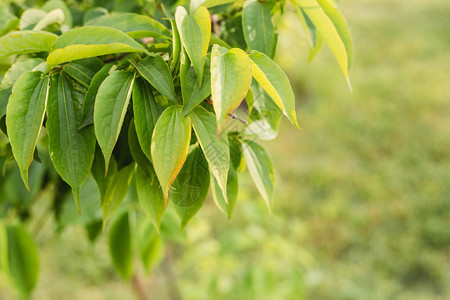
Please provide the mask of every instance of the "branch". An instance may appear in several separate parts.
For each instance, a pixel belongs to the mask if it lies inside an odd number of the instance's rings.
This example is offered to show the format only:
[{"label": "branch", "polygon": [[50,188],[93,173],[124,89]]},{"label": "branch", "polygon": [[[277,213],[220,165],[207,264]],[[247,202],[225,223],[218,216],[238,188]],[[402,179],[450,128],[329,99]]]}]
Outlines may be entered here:
[{"label": "branch", "polygon": [[[228,117],[229,115],[230,117],[239,121],[245,124],[246,125],[248,125],[248,121],[245,120],[241,118],[234,113],[228,113]],[[212,101],[209,99],[205,99],[205,100],[208,104],[213,105]]]}]

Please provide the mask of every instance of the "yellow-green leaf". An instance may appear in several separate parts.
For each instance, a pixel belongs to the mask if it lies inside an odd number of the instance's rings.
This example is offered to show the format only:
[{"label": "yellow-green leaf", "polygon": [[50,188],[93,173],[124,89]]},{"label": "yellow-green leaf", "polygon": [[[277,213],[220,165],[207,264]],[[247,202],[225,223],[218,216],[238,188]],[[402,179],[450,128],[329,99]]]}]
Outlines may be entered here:
[{"label": "yellow-green leaf", "polygon": [[215,45],[212,50],[211,57],[211,84],[212,98],[217,121],[217,132],[219,136],[222,131],[225,121],[228,114],[238,107],[246,95],[251,83],[252,77],[252,64],[247,54],[242,49],[234,48],[228,51],[225,48]]},{"label": "yellow-green leaf", "polygon": [[230,157],[228,137],[227,135],[221,135],[219,139],[216,133],[216,122],[214,114],[199,106],[190,113],[194,130],[196,135],[213,175],[216,179],[226,201],[227,177],[230,164]]},{"label": "yellow-green leaf", "polygon": [[296,2],[303,10],[320,33],[324,40],[328,45],[336,58],[344,74],[350,85],[348,74],[352,64],[353,56],[353,49],[351,36],[344,18],[340,12],[327,0],[295,0]]},{"label": "yellow-green leaf", "polygon": [[133,39],[124,33],[114,28],[99,26],[86,26],[84,27],[76,28],[68,31],[61,35],[54,43],[51,48],[52,52],[48,55],[47,62],[49,66],[51,66],[79,59],[117,53],[128,52],[137,52],[150,54],[145,48]]},{"label": "yellow-green leaf", "polygon": [[189,117],[182,117],[181,107],[175,106],[171,106],[165,110],[158,120],[154,129],[152,138],[151,149],[152,160],[154,165],[155,170],[163,191],[165,202],[166,207],[170,188],[186,159],[191,137],[191,121]]},{"label": "yellow-green leaf", "polygon": [[297,120],[295,109],[295,96],[288,78],[278,65],[269,58],[269,57],[262,53],[257,51],[252,51],[249,57],[251,59],[253,67],[253,76],[256,80],[269,95],[288,118],[294,126],[299,127]]},{"label": "yellow-green leaf", "polygon": [[[210,24],[209,27],[209,33],[205,36],[207,30],[205,22],[206,14],[210,15],[208,11],[201,8],[199,13],[197,13],[196,17],[189,15],[184,7],[180,6],[176,9],[175,18],[178,30],[183,46],[187,53],[194,67],[199,79],[199,84],[201,84],[203,76],[203,68],[209,44],[210,32]],[[197,20],[198,18],[201,22],[202,28]],[[207,39],[208,44],[204,45]]]},{"label": "yellow-green leaf", "polygon": [[44,52],[48,52],[57,38],[58,37],[54,34],[46,32],[32,31],[21,31],[17,32],[12,32],[0,38],[0,58],[5,57],[12,55],[31,53]]},{"label": "yellow-green leaf", "polygon": [[10,141],[15,159],[18,163],[23,181],[28,189],[28,169],[32,161],[39,134],[43,123],[47,101],[49,85],[49,80],[48,76],[42,77],[42,73],[38,72],[26,72],[21,75],[14,85],[7,109],[6,120]]},{"label": "yellow-green leaf", "polygon": [[150,37],[170,39],[172,34],[171,34],[170,30],[160,23],[150,17],[133,13],[119,13],[117,14],[104,16],[97,19],[90,24],[96,26],[104,26],[114,28],[126,33],[131,37],[136,38]]},{"label": "yellow-green leaf", "polygon": [[272,206],[273,194],[275,182],[275,178],[273,166],[272,162],[269,156],[263,147],[255,142],[248,140],[244,140],[242,144],[243,144],[243,150],[244,158],[251,176],[258,190],[265,201],[270,212]]},{"label": "yellow-green leaf", "polygon": [[190,6],[190,10],[193,11],[195,11],[198,7],[203,6],[209,8],[209,7],[213,7],[221,5],[228,4],[235,2],[235,0],[191,0]]},{"label": "yellow-green leaf", "polygon": [[238,193],[238,178],[237,173],[233,166],[230,167],[228,174],[226,192],[226,198],[224,196],[221,189],[216,179],[211,175],[211,189],[214,201],[220,210],[226,215],[228,219],[231,219],[232,213],[237,199]]}]

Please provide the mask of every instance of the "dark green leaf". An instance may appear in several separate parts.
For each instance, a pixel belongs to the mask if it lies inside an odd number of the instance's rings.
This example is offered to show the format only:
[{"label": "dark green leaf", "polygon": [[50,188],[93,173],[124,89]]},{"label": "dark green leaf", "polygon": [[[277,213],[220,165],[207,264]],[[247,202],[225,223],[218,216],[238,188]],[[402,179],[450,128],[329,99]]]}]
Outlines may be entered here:
[{"label": "dark green leaf", "polygon": [[130,186],[135,165],[134,163],[114,172],[110,175],[111,177],[110,181],[105,191],[104,196],[102,199],[103,223],[103,227],[105,227],[107,221],[116,211],[119,207],[126,195]]},{"label": "dark green leaf", "polygon": [[159,117],[162,113],[164,108],[156,102],[150,84],[142,78],[137,78],[133,87],[133,99],[134,123],[136,126],[136,130],[140,145],[147,158],[151,160],[151,141],[154,128]]},{"label": "dark green leaf", "polygon": [[8,252],[7,255],[7,266],[5,270],[9,278],[20,292],[25,295],[29,295],[34,288],[37,282],[39,265],[37,252],[35,244],[32,238],[26,230],[25,228],[20,225],[10,225],[6,227]]},{"label": "dark green leaf", "polygon": [[42,77],[42,73],[38,72],[26,72],[21,75],[14,85],[7,109],[6,120],[10,141],[15,159],[18,163],[24,185],[29,189],[28,182],[28,169],[32,161],[39,134],[43,123],[47,101],[49,85],[49,80],[48,76]]},{"label": "dark green leaf", "polygon": [[47,131],[49,138],[49,147],[50,155],[56,170],[67,183],[71,186],[78,209],[80,212],[80,201],[79,196],[81,187],[88,177],[94,157],[95,149],[95,137],[93,127],[89,127],[79,130],[78,129],[82,119],[82,108],[79,96],[63,75],[57,74],[51,77],[51,80],[48,101],[48,117],[46,125]]},{"label": "dark green leaf", "polygon": [[141,219],[138,229],[138,244],[140,257],[145,269],[148,272],[164,258],[164,244],[162,238],[157,233],[152,226],[151,222],[146,219]]},{"label": "dark green leaf", "polygon": [[152,166],[145,168],[138,166],[136,173],[136,185],[138,196],[139,201],[141,206],[146,214],[149,218],[155,228],[159,234],[161,218],[165,210],[164,205],[164,196],[162,190],[155,172]]},{"label": "dark green leaf", "polygon": [[198,146],[192,148],[184,164],[176,178],[172,186],[173,189],[170,196],[172,202],[175,206],[177,212],[181,219],[181,229],[183,230],[191,219],[200,209],[203,205],[209,190],[210,180],[207,160],[201,150]]},{"label": "dark green leaf", "polygon": [[180,74],[181,84],[183,99],[183,115],[187,114],[193,109],[197,106],[206,98],[211,94],[211,81],[210,64],[208,59],[206,57],[206,61],[204,69],[203,83],[200,85],[198,82],[198,78],[194,68],[190,66],[190,62],[188,56],[183,53],[181,70]]},{"label": "dark green leaf", "polygon": [[275,47],[276,47],[273,24],[271,19],[272,17],[269,4],[264,3],[256,0],[246,0],[242,14],[242,17],[244,37],[248,47],[252,50],[257,50],[264,53],[271,57]]},{"label": "dark green leaf", "polygon": [[92,58],[88,58],[75,61],[68,64],[64,65],[63,70],[78,82],[87,88],[89,88],[92,80],[94,76],[104,65],[102,61],[98,58],[94,57]]},{"label": "dark green leaf", "polygon": [[156,56],[152,55],[145,58],[138,63],[132,63],[141,75],[166,98],[171,101],[178,103],[179,101],[174,89],[173,79],[169,68],[167,64],[161,56],[157,55]]},{"label": "dark green leaf", "polygon": [[135,73],[124,71],[115,71],[104,80],[100,86],[95,100],[94,117],[94,124],[97,140],[104,154],[106,170],[113,150],[119,136],[131,96]]},{"label": "dark green leaf", "polygon": [[109,247],[111,255],[112,260],[117,270],[124,279],[128,279],[131,277],[133,270],[133,257],[132,240],[128,212],[126,212],[119,215],[111,227],[109,238]]},{"label": "dark green leaf", "polygon": [[85,100],[83,107],[83,121],[80,126],[80,130],[81,129],[93,123],[94,115],[95,98],[96,98],[99,88],[101,84],[109,75],[111,70],[114,65],[112,63],[104,66],[92,77],[91,83],[86,93]]}]

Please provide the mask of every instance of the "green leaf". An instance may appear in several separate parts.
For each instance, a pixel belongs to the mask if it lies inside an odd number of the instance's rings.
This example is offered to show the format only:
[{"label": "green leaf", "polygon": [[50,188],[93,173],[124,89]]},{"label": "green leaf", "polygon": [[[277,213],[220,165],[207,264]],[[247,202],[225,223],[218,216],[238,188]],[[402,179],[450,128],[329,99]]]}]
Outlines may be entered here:
[{"label": "green leaf", "polygon": [[194,68],[190,66],[190,62],[187,55],[183,53],[182,61],[182,65],[180,73],[181,84],[183,99],[183,115],[187,114],[198,105],[211,94],[211,81],[210,64],[208,59],[206,57],[206,61],[204,69],[203,83],[200,85],[198,82],[198,78]]},{"label": "green leaf", "polygon": [[165,97],[169,100],[175,103],[180,103],[174,89],[173,79],[169,68],[167,64],[161,56],[157,55],[152,55],[145,58],[138,63],[131,62],[141,75],[157,90]]},{"label": "green leaf", "polygon": [[175,206],[177,213],[181,219],[181,229],[182,231],[192,218],[200,209],[203,205],[209,190],[210,180],[208,166],[208,164],[200,148],[198,146],[192,148],[184,164],[174,182],[172,186],[173,189],[170,196],[172,202]]},{"label": "green leaf", "polygon": [[130,186],[135,165],[134,163],[133,163],[119,170],[115,171],[110,175],[111,177],[110,181],[109,181],[102,199],[103,223],[103,227],[105,229],[106,223],[111,216],[116,212],[126,195]]},{"label": "green leaf", "polygon": [[1,83],[0,88],[6,89],[7,88],[13,86],[16,81],[19,77],[21,75],[26,72],[32,71],[36,66],[45,61],[39,58],[29,58],[31,59],[26,59],[18,61],[11,66],[11,67],[6,73]]},{"label": "green leaf", "polygon": [[[237,172],[243,171],[242,170],[245,166],[245,162],[243,158],[243,152],[242,145],[240,141],[237,137],[237,136],[233,134],[229,134],[229,143],[230,161],[231,163],[230,168],[234,168]],[[229,178],[229,173],[228,176]]]},{"label": "green leaf", "polygon": [[19,32],[12,32],[0,38],[0,58],[5,57],[12,55],[31,53],[44,52],[48,52],[54,42],[57,38],[57,36],[51,33],[46,32],[28,31],[21,31]]},{"label": "green leaf", "polygon": [[135,73],[124,71],[115,71],[104,80],[99,89],[95,100],[94,119],[95,135],[104,155],[106,172],[112,152],[119,136],[131,96]]},{"label": "green leaf", "polygon": [[4,272],[7,273],[8,271],[8,244],[6,226],[1,223],[3,222],[0,222],[0,272]]},{"label": "green leaf", "polygon": [[91,57],[93,58],[88,58],[74,61],[68,64],[64,65],[63,70],[74,79],[88,89],[94,76],[104,65],[104,63],[100,59],[96,57]]},{"label": "green leaf", "polygon": [[235,2],[235,0],[191,0],[190,6],[190,10],[193,11],[195,11],[198,7],[203,6],[207,8],[213,7],[221,5],[228,4]]},{"label": "green leaf", "polygon": [[243,146],[243,150],[244,158],[251,176],[258,190],[265,201],[268,207],[269,211],[271,210],[275,179],[274,171],[272,162],[269,156],[262,146],[261,146],[255,142],[249,140],[245,140],[242,142]]},{"label": "green leaf", "polygon": [[264,140],[273,140],[277,136],[283,112],[272,99],[256,81],[252,81],[251,87],[254,98],[254,108],[251,112],[248,119],[249,123],[242,132],[245,136]]},{"label": "green leaf", "polygon": [[[201,32],[201,41],[202,57],[205,58],[207,54],[209,46],[211,35],[211,17],[209,12],[207,8],[203,6],[201,6],[195,10],[192,14],[192,15],[197,22],[200,28]],[[202,78],[202,75],[198,77]]]},{"label": "green leaf", "polygon": [[208,48],[211,31],[210,18],[209,13],[205,7],[201,7],[191,16],[189,15],[184,7],[180,6],[176,9],[175,18],[182,43],[193,65],[199,79],[199,84],[201,84],[203,77],[203,69]]},{"label": "green leaf", "polygon": [[320,52],[323,47],[324,43],[322,36],[306,14],[303,9],[300,8],[295,1],[292,0],[292,2],[296,8],[297,14],[301,22],[308,40],[310,48],[310,55],[308,60],[309,62]]},{"label": "green leaf", "polygon": [[228,219],[231,219],[232,213],[237,199],[238,193],[238,177],[236,172],[233,166],[230,166],[228,174],[227,183],[226,194],[226,198],[225,198],[219,185],[217,181],[214,177],[211,177],[211,187],[213,198],[216,204],[221,211],[226,215]]},{"label": "green leaf", "polygon": [[295,96],[288,78],[278,65],[263,53],[257,51],[253,51],[250,55],[253,67],[253,76],[256,80],[270,96],[291,122],[296,127],[300,128],[298,124],[295,109]]},{"label": "green leaf", "polygon": [[6,228],[8,253],[7,254],[7,275],[17,289],[24,295],[29,295],[32,291],[37,283],[38,271],[39,267],[38,256],[36,246],[32,238],[25,228],[20,225],[7,225]]},{"label": "green leaf", "polygon": [[151,155],[155,170],[163,191],[165,202],[165,206],[167,206],[169,191],[170,187],[178,174],[186,159],[187,154],[191,137],[191,121],[189,117],[182,117],[181,108],[176,106],[171,106],[165,110],[158,120],[153,132],[151,147]]},{"label": "green leaf", "polygon": [[131,154],[138,165],[136,172],[136,187],[138,198],[142,208],[154,225],[159,234],[160,221],[164,211],[164,196],[152,165],[148,159],[142,151],[134,125],[134,122],[131,122],[128,134],[128,142],[130,146]]},{"label": "green leaf", "polygon": [[238,107],[246,95],[251,83],[252,77],[252,64],[246,53],[242,49],[234,48],[225,53],[226,49],[217,45],[212,48],[211,61],[211,80],[212,98],[217,120],[217,134],[220,135],[227,116],[231,112]]},{"label": "green leaf", "polygon": [[321,34],[323,38],[336,58],[348,82],[350,88],[350,83],[348,73],[351,67],[353,58],[353,47],[350,33],[345,20],[341,13],[327,0],[295,0],[297,4],[301,7],[314,25]]},{"label": "green leaf", "polygon": [[36,31],[42,30],[44,29],[48,26],[54,24],[58,24],[60,25],[64,23],[65,18],[63,10],[59,8],[56,8],[48,13],[34,26],[33,30]]},{"label": "green leaf", "polygon": [[53,11],[54,9],[58,9],[58,8],[62,10],[64,14],[64,24],[68,26],[67,27],[71,28],[73,24],[72,14],[71,11],[63,1],[59,0],[49,0],[51,1],[47,1],[42,7],[42,11],[43,10],[47,12]]},{"label": "green leaf", "polygon": [[92,23],[96,22],[99,18],[110,15],[107,9],[103,7],[93,7],[86,11],[83,18],[83,24],[86,25],[92,25]]},{"label": "green leaf", "polygon": [[130,37],[137,38],[149,37],[162,38],[170,39],[172,35],[169,29],[168,29],[163,25],[155,20],[147,16],[131,13],[117,13],[119,14],[110,15],[102,17],[97,19],[93,22],[91,24],[95,26],[104,26],[114,28],[123,32],[127,33]]},{"label": "green leaf", "polygon": [[242,23],[245,41],[249,49],[253,50],[257,50],[264,53],[269,56],[271,56],[276,46],[276,42],[272,20],[271,10],[269,4],[261,3],[256,0],[247,0],[244,5],[242,16]]},{"label": "green leaf", "polygon": [[109,76],[114,64],[111,63],[104,66],[93,76],[90,84],[85,96],[85,101],[83,105],[83,121],[80,126],[80,130],[81,129],[93,123],[94,115],[95,99],[97,95],[100,86],[105,79]]},{"label": "green leaf", "polygon": [[4,35],[15,28],[19,25],[19,19],[8,11],[3,11],[0,15],[0,36]]},{"label": "green leaf", "polygon": [[139,165],[136,171],[136,185],[138,196],[139,202],[142,208],[151,221],[153,225],[159,234],[160,226],[161,218],[165,210],[164,205],[164,196],[162,190],[155,172],[151,165],[147,168],[140,167]]},{"label": "green leaf", "polygon": [[179,32],[174,19],[170,19],[170,21],[172,29],[172,45],[171,64],[170,62],[171,69],[175,68],[175,67],[179,62],[180,58],[180,54],[182,49],[181,41]]},{"label": "green leaf", "polygon": [[134,121],[138,138],[143,151],[149,160],[151,160],[151,143],[153,130],[159,117],[163,111],[163,107],[158,104],[155,99],[150,84],[145,80],[141,78],[137,78],[133,88],[133,109],[135,118]]},{"label": "green leaf", "polygon": [[135,121],[133,118],[130,122],[128,129],[128,143],[130,152],[132,157],[137,164],[142,167],[147,174],[150,174],[151,171],[148,169],[153,168],[151,162],[144,153],[139,142],[139,140],[136,131],[135,125]]},{"label": "green leaf", "polygon": [[107,27],[95,26],[85,26],[67,31],[60,36],[58,38],[51,47],[51,52],[47,59],[48,66],[52,66],[75,60],[109,54],[128,52],[136,52],[150,54],[147,50],[136,41],[119,30]]},{"label": "green leaf", "polygon": [[0,88],[0,120],[6,113],[7,106],[9,99],[9,98],[12,93],[12,87],[11,87],[4,89]]},{"label": "green leaf", "polygon": [[28,179],[28,169],[33,159],[34,153],[38,138],[44,119],[49,87],[49,80],[48,76],[42,77],[42,73],[38,72],[26,72],[21,75],[14,85],[7,109],[6,120],[7,127],[14,157],[18,164],[24,184],[29,190]]},{"label": "green leaf", "polygon": [[111,227],[109,238],[109,247],[112,260],[115,267],[120,274],[124,279],[128,279],[131,277],[133,270],[133,253],[131,232],[130,228],[128,212],[125,212],[119,215]]},{"label": "green leaf", "polygon": [[227,179],[230,162],[229,144],[227,135],[222,135],[219,139],[216,133],[216,123],[214,114],[199,106],[190,113],[194,130],[204,153],[212,173],[216,179],[222,191],[226,201],[226,195]]},{"label": "green leaf", "polygon": [[20,30],[32,30],[37,23],[43,18],[46,16],[46,12],[40,9],[32,8],[30,8],[25,10],[22,14],[20,18],[20,22],[19,26]]},{"label": "green leaf", "polygon": [[161,261],[164,257],[164,243],[161,236],[152,228],[152,224],[149,220],[145,219],[141,219],[138,228],[138,244],[140,257],[145,269],[148,272]]},{"label": "green leaf", "polygon": [[46,126],[49,139],[49,152],[55,168],[65,182],[71,185],[77,207],[80,213],[80,201],[79,196],[81,187],[88,177],[94,157],[95,149],[95,137],[93,127],[89,127],[79,130],[78,129],[82,119],[82,109],[78,94],[63,75],[55,74],[51,79],[48,101],[48,107],[47,111],[48,115]]}]

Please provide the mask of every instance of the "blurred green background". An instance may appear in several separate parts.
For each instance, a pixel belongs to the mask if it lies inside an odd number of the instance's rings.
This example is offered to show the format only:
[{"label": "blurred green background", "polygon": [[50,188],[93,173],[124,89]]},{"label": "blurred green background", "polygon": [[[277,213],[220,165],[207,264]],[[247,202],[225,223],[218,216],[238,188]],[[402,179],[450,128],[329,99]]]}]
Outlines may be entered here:
[{"label": "blurred green background", "polygon": [[[83,227],[71,226],[58,235],[53,234],[56,225],[52,220],[42,219],[34,220],[35,224],[41,224],[42,230],[33,233],[39,246],[41,273],[33,299],[137,299],[132,286],[139,286],[147,291],[151,299],[175,299],[179,293],[182,299],[404,299],[412,300],[450,299],[450,2],[439,0],[341,0],[340,7],[348,22],[353,35],[356,56],[351,78],[354,91],[351,95],[330,50],[325,49],[309,65],[307,42],[294,10],[287,13],[281,25],[277,61],[290,77],[298,99],[297,111],[303,131],[296,130],[284,119],[278,139],[264,144],[272,156],[277,173],[277,185],[274,211],[270,217],[247,172],[240,176],[240,193],[233,218],[228,223],[209,197],[204,207],[187,228],[184,244],[171,244],[167,246],[169,257],[150,274],[139,271],[139,284],[122,282],[112,267],[107,246],[107,234],[94,244],[88,242]],[[15,299],[16,295],[0,276],[0,299]]]}]

